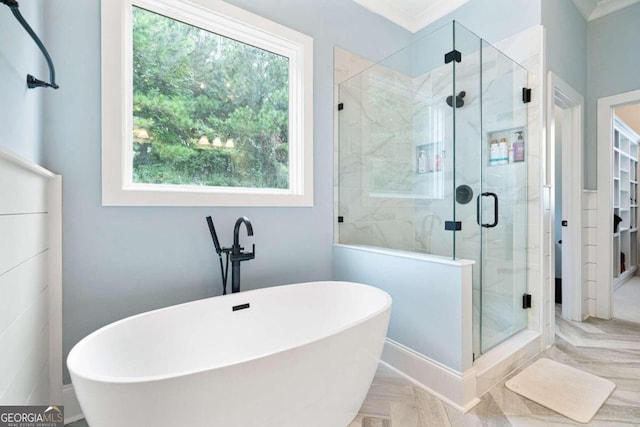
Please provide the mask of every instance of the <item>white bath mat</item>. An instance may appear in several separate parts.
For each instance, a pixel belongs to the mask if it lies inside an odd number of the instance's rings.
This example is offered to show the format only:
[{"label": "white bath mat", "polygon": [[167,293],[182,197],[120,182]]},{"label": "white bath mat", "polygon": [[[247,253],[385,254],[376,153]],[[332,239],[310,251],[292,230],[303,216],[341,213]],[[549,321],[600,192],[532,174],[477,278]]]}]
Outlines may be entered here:
[{"label": "white bath mat", "polygon": [[545,407],[561,414],[577,422],[588,423],[606,400],[615,388],[615,384],[608,380],[546,358],[541,358],[505,383],[508,389]]}]

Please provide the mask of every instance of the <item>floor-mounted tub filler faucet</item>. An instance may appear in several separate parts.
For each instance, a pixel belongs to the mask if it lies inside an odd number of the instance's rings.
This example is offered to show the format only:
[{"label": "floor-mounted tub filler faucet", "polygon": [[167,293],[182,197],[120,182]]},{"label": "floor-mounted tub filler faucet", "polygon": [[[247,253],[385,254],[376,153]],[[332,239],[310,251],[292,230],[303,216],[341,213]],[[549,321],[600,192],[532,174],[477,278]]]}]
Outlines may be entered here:
[{"label": "floor-mounted tub filler faucet", "polygon": [[[223,295],[227,293],[226,289],[229,265],[230,260],[232,264],[232,293],[240,292],[240,262],[250,260],[255,258],[255,245],[254,243],[251,252],[244,252],[244,248],[239,243],[239,234],[241,226],[244,222],[248,236],[253,236],[253,229],[250,220],[246,217],[241,217],[237,219],[234,228],[234,241],[232,247],[221,247],[217,235],[211,216],[207,216],[206,218],[214,245],[219,258],[222,278]],[[223,264],[222,256],[223,252],[226,256],[226,265]]]},{"label": "floor-mounted tub filler faucet", "polygon": [[232,265],[232,293],[240,292],[240,262],[253,259],[255,258],[255,244],[253,244],[251,252],[243,252],[244,248],[239,245],[239,233],[240,227],[244,222],[248,236],[253,236],[253,229],[251,223],[247,217],[241,217],[236,220],[234,231],[234,241],[230,257]]}]

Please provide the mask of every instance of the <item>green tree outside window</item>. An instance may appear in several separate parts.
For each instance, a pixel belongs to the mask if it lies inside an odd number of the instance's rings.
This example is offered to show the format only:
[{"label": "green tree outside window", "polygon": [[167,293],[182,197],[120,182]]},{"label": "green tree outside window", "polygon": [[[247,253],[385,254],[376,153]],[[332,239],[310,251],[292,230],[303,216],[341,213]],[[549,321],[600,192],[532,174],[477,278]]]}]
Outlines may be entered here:
[{"label": "green tree outside window", "polygon": [[186,24],[140,8],[133,7],[133,182],[138,183],[285,189],[289,187],[288,127],[289,93],[288,58]]}]

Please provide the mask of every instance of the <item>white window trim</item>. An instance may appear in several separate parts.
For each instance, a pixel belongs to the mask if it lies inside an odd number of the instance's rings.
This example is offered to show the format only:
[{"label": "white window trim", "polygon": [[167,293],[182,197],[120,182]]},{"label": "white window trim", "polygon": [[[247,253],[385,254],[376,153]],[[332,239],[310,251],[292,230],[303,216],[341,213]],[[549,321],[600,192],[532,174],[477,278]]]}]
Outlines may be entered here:
[{"label": "white window trim", "polygon": [[[313,39],[308,36],[221,1],[216,0],[108,0],[101,2],[102,40],[102,204],[106,206],[313,206]],[[131,9],[133,5],[141,7],[266,50],[289,57],[289,189],[262,189],[238,187],[206,187],[179,185],[138,184],[131,182],[132,131],[132,28]]]}]

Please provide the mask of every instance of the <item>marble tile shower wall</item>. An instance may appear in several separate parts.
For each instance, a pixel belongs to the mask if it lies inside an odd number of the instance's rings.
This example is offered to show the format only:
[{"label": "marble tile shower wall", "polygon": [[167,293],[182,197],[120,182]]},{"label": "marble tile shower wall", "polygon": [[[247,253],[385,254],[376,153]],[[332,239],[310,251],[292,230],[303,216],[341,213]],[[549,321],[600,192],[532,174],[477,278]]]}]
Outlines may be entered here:
[{"label": "marble tile shower wall", "polygon": [[415,97],[413,107],[414,129],[413,138],[415,146],[434,144],[436,148],[436,170],[425,174],[414,174],[414,189],[417,195],[414,213],[414,250],[426,253],[449,257],[453,257],[453,233],[444,229],[445,221],[453,220],[453,171],[454,162],[452,138],[453,131],[452,110],[445,102],[447,96],[451,95],[453,84],[451,68],[443,66],[413,80]]},{"label": "marble tile shower wall", "polygon": [[[444,101],[451,92],[451,71],[446,67],[415,79],[379,65],[340,85],[340,100],[346,107],[340,114],[339,181],[339,211],[345,222],[340,225],[339,238],[340,243],[359,244],[434,254],[451,257],[453,252],[453,235],[444,229],[444,221],[452,218],[453,189],[452,184],[453,156],[446,156],[453,150],[445,142],[452,132],[451,111]],[[418,173],[417,145],[433,145],[427,172]]]},{"label": "marble tile shower wall", "polygon": [[340,112],[339,139],[339,214],[345,218],[339,229],[339,239],[340,243],[357,244],[404,250],[413,250],[413,216],[414,200],[412,196],[413,155],[414,149],[412,138],[412,96],[411,79],[397,72],[377,65],[341,84],[339,97],[345,108]]}]

